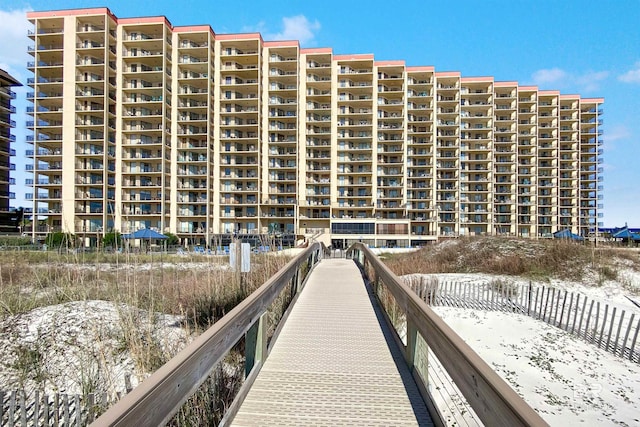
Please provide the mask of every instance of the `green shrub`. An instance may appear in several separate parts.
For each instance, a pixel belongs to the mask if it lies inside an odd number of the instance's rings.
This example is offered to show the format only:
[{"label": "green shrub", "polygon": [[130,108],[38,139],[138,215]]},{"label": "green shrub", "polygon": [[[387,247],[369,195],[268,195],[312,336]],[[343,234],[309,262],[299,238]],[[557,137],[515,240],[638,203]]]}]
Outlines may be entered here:
[{"label": "green shrub", "polygon": [[122,243],[122,238],[120,233],[116,231],[114,232],[110,232],[105,234],[103,239],[103,243],[104,247],[121,247]]},{"label": "green shrub", "polygon": [[50,248],[74,247],[75,239],[74,235],[70,233],[58,232],[48,233],[45,239],[45,244]]},{"label": "green shrub", "polygon": [[10,247],[23,246],[28,246],[32,244],[30,237],[12,236],[0,236],[0,246]]},{"label": "green shrub", "polygon": [[169,246],[174,246],[179,244],[179,238],[175,235],[171,233],[167,232],[163,234],[166,236],[167,236],[166,245]]}]

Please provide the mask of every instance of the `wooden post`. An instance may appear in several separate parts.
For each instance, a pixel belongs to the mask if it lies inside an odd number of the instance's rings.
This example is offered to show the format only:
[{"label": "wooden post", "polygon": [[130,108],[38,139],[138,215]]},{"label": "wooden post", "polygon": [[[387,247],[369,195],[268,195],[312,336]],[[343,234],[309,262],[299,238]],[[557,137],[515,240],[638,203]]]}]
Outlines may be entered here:
[{"label": "wooden post", "polygon": [[[555,322],[554,309],[554,307],[558,307],[555,305],[556,295],[556,290],[554,287],[552,290],[551,299],[549,307],[549,312],[547,322],[549,324],[554,324],[551,322]],[[558,289],[558,293],[559,295],[559,291]]]},{"label": "wooden post", "polygon": [[[562,305],[561,310],[560,317],[558,320],[557,325],[560,329],[562,326],[562,322],[564,314],[565,304],[566,306],[567,291],[564,292],[564,293]],[[556,308],[556,315],[554,318],[554,323],[555,321],[555,317],[557,317],[557,313],[558,309]],[[558,305],[557,307],[559,307],[559,303]],[[558,301],[559,302],[559,298]]]},{"label": "wooden post", "polygon": [[241,250],[240,243],[237,239],[235,242],[235,250],[236,270],[235,268],[237,284],[239,283],[240,288],[245,296],[248,295],[245,288],[245,284],[243,280],[243,275],[241,271]]},{"label": "wooden post", "polygon": [[598,329],[599,320],[600,302],[598,302],[597,301],[596,306],[595,323],[593,336],[592,338],[592,342],[595,343],[596,342]]},{"label": "wooden post", "polygon": [[601,328],[600,332],[600,336],[598,342],[598,347],[600,347],[602,343],[603,337],[604,331],[605,333],[605,328],[607,320],[607,316],[609,307],[607,303],[605,306],[605,307],[603,319]]},{"label": "wooden post", "polygon": [[267,313],[263,313],[260,317],[250,328],[245,335],[245,377],[248,376],[257,362],[264,363],[267,355]]},{"label": "wooden post", "polygon": [[625,314],[625,310],[622,310],[621,317],[618,326],[615,341],[614,343],[613,354],[617,354],[618,342],[620,335],[621,329]]},{"label": "wooden post", "polygon": [[[40,400],[40,396],[39,391],[36,390],[34,394],[33,416],[33,425],[39,425]],[[0,418],[1,420],[1,415]]]},{"label": "wooden post", "polygon": [[[288,293],[289,301],[291,301],[296,292],[298,280],[297,279],[299,272],[299,267],[298,267],[295,272],[293,276],[291,278],[289,282],[289,289]],[[284,293],[285,291],[286,293],[286,287],[285,289]],[[284,309],[283,307],[283,311],[284,313]]]},{"label": "wooden post", "polygon": [[491,309],[494,310],[496,309],[497,303],[497,294],[495,290],[496,289],[491,289]]},{"label": "wooden post", "polygon": [[410,371],[413,372],[416,353],[417,335],[417,330],[412,320],[408,318],[406,322],[407,328],[407,342],[405,352],[405,359]]},{"label": "wooden post", "polygon": [[10,397],[9,403],[8,420],[8,425],[11,426],[15,424],[15,417],[16,395],[16,391],[12,391]]},{"label": "wooden post", "polygon": [[633,323],[634,317],[635,317],[635,313],[631,313],[631,317],[629,321],[629,323],[621,348],[620,356],[624,357],[624,352],[626,348],[626,346]]},{"label": "wooden post", "polygon": [[49,425],[50,415],[49,400],[49,396],[46,394],[44,394],[43,399],[43,415],[44,415],[43,419],[43,423],[46,427],[47,426]]},{"label": "wooden post", "polygon": [[519,307],[521,313],[524,313],[525,305],[525,296],[524,287],[520,286],[518,289],[518,295],[517,295]]},{"label": "wooden post", "polygon": [[95,412],[96,414],[95,407],[94,394],[90,392],[87,396],[87,423],[90,423],[94,421],[95,417]]},{"label": "wooden post", "polygon": [[614,306],[611,320],[605,349],[608,351],[614,324],[615,320],[615,316],[617,308],[615,307]]},{"label": "wooden post", "polygon": [[633,341],[630,348],[630,353],[629,360],[632,360],[633,362],[633,357],[635,346],[638,336],[638,334],[640,330],[640,318],[637,325],[634,336]]},{"label": "wooden post", "polygon": [[[575,329],[576,321],[578,317],[578,313],[580,300],[580,294],[577,294],[576,297],[575,313],[574,316],[573,321],[570,332],[573,334]],[[583,306],[583,310],[584,312],[584,308]]]},{"label": "wooden post", "polygon": [[26,399],[25,392],[23,389],[19,394],[19,401],[20,411],[21,417],[20,415],[22,425],[26,426],[27,424],[27,416]]},{"label": "wooden post", "polygon": [[548,290],[547,291],[547,294],[544,306],[544,310],[542,314],[542,320],[546,322],[547,312],[548,303],[550,290],[546,288],[544,288],[543,291],[544,294],[544,289]]},{"label": "wooden post", "polygon": [[[594,300],[592,300],[590,306],[586,321],[584,335],[585,340],[589,341],[587,338],[589,322],[590,322],[591,315],[594,304]],[[584,309],[582,314],[580,322],[582,325],[582,315],[584,315]],[[586,303],[586,298],[585,300],[585,305]]]},{"label": "wooden post", "polygon": [[[570,300],[569,305],[567,312],[566,322],[564,330],[567,331],[569,326],[571,314],[571,308],[572,310],[574,295],[572,291]],[[561,318],[560,323],[562,323],[562,315]],[[563,308],[563,315],[564,313],[564,306]],[[566,299],[566,294],[565,296],[565,301]]]},{"label": "wooden post", "polygon": [[63,397],[63,424],[68,425],[69,425],[70,421],[69,405],[68,396],[68,395],[64,394]]},{"label": "wooden post", "polygon": [[[549,319],[549,323],[553,326],[555,326],[558,312],[560,304],[560,296],[561,290],[559,289],[554,289],[551,303]],[[554,309],[555,307],[555,311],[554,313]]]},{"label": "wooden post", "polygon": [[80,397],[79,395],[75,395],[74,399],[75,409],[75,425],[79,427],[81,426],[82,413],[81,408]]}]

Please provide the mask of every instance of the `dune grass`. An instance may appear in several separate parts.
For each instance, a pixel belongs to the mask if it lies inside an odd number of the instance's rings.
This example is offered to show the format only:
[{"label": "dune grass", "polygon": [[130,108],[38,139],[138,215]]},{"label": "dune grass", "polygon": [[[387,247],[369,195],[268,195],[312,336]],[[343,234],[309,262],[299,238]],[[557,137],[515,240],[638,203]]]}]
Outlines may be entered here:
[{"label": "dune grass", "polygon": [[[53,252],[3,252],[0,261],[0,321],[38,308],[77,301],[103,300],[113,302],[118,312],[117,336],[111,337],[118,343],[116,351],[129,354],[135,366],[135,373],[143,377],[159,368],[180,350],[179,346],[168,346],[162,332],[157,330],[157,319],[162,314],[176,315],[183,319],[182,326],[192,338],[222,317],[288,262],[289,257],[272,253],[252,255],[252,271],[239,280],[239,276],[228,267],[228,257],[206,256],[187,256],[150,254],[60,254]],[[18,384],[2,384],[1,390],[21,389],[30,384],[37,386],[54,379],[41,377],[43,373],[34,368],[47,354],[38,339],[35,343],[15,348],[15,361],[7,360],[3,362],[18,370]],[[104,374],[95,370],[105,369],[104,355],[94,354],[95,349],[87,349],[87,362],[77,370],[83,371],[82,394],[104,391]],[[215,383],[218,390],[221,383],[236,383],[241,380],[238,368],[228,364],[215,373]],[[202,412],[197,407],[186,411]],[[237,365],[238,355],[230,361]]]},{"label": "dune grass", "polygon": [[606,280],[616,280],[621,264],[640,272],[640,252],[610,247],[595,248],[589,245],[557,240],[541,240],[489,237],[471,237],[441,242],[412,253],[389,255],[385,257],[385,262],[398,276],[416,273],[428,274],[445,273],[480,273],[519,276],[540,280],[555,278],[574,280],[580,280],[589,274],[595,274],[600,284]]},{"label": "dune grass", "polygon": [[236,274],[228,269],[228,259],[223,257],[134,254],[59,254],[52,252],[4,252],[0,262],[0,320],[8,316],[26,312],[35,308],[73,301],[94,300],[110,301],[149,311],[186,316],[192,325],[207,326],[221,317],[282,267],[290,258],[259,253],[252,257],[253,268],[240,283]]}]

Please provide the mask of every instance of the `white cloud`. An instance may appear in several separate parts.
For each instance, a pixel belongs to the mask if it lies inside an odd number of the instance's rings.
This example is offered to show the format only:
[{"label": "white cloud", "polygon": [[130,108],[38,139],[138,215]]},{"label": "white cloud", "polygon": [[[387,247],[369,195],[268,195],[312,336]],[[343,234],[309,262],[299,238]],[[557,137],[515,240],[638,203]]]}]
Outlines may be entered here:
[{"label": "white cloud", "polygon": [[533,73],[532,77],[535,84],[539,86],[543,86],[549,84],[557,84],[565,81],[569,74],[563,70],[559,68],[553,68],[551,69],[542,69],[537,71]]},{"label": "white cloud", "polygon": [[[263,34],[267,31],[266,27],[266,23],[264,21],[260,21],[257,25],[253,26],[247,25],[243,26],[241,32],[246,33],[259,32]],[[226,32],[234,32],[232,31],[226,30]],[[222,34],[225,32],[221,31],[219,32]]]},{"label": "white cloud", "polygon": [[615,125],[607,130],[606,134],[606,142],[612,142],[625,139],[632,135],[631,131],[624,125]]},{"label": "white cloud", "polygon": [[609,75],[609,71],[589,71],[582,74],[574,74],[559,68],[553,68],[549,69],[542,69],[537,71],[532,74],[532,82],[543,89],[551,89],[566,90],[584,92],[593,92],[599,90],[601,82],[605,80]]},{"label": "white cloud", "polygon": [[32,27],[26,17],[27,9],[21,10],[0,10],[0,40],[2,40],[2,47],[0,50],[0,68],[4,69],[12,75],[23,81],[27,74],[26,69],[26,64],[32,58],[27,52],[27,47],[32,43],[28,37],[27,33]]},{"label": "white cloud", "polygon": [[601,81],[605,80],[609,75],[609,71],[602,71],[598,72],[589,72],[585,74],[581,75],[575,76],[575,81],[578,86],[585,92],[593,92],[599,89]]},{"label": "white cloud", "polygon": [[639,61],[634,64],[634,68],[633,68],[627,72],[619,76],[618,79],[619,80],[626,83],[640,83],[640,61]]},{"label": "white cloud", "polygon": [[[266,40],[298,40],[301,45],[308,45],[312,43],[315,37],[315,34],[320,30],[321,26],[318,20],[310,21],[303,15],[299,15],[295,16],[282,18],[282,24],[283,28],[280,32],[273,34],[263,34]],[[258,24],[258,28],[264,29],[264,23],[262,22]]]}]

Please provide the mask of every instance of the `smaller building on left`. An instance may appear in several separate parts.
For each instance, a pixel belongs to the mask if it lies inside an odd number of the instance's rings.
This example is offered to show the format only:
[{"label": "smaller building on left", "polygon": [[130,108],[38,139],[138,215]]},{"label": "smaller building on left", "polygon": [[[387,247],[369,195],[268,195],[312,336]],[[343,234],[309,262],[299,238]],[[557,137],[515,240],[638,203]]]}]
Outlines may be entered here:
[{"label": "smaller building on left", "polygon": [[16,93],[10,89],[16,86],[23,86],[20,82],[4,70],[0,68],[0,233],[5,233],[18,232],[22,217],[22,210],[14,211],[10,209],[10,199],[14,199],[14,195],[10,190],[10,186],[13,182],[11,176],[11,171],[15,170],[15,164],[11,163],[11,157],[15,155],[15,150],[11,148],[12,143],[15,142],[15,137],[11,131],[16,126],[16,122],[11,117],[16,111],[11,102],[16,98]]}]

